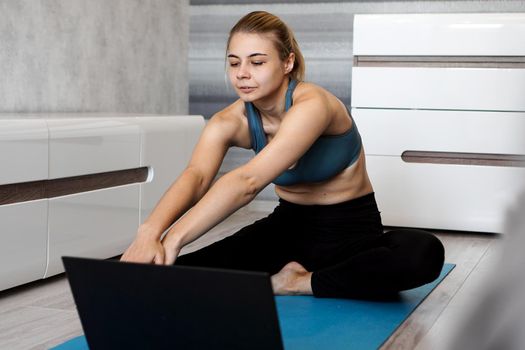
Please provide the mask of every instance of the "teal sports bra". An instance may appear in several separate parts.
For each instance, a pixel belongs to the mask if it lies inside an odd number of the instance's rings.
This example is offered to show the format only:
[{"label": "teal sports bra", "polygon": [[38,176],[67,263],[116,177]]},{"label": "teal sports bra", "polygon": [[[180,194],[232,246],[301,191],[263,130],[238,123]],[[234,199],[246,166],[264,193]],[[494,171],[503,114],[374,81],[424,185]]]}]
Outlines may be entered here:
[{"label": "teal sports bra", "polygon": [[[352,125],[350,129],[344,133],[339,135],[326,135],[319,137],[298,161],[294,167],[285,171],[272,181],[274,184],[282,186],[292,185],[300,183],[308,183],[325,181],[333,177],[357,161],[359,157],[362,146],[361,138],[355,123],[348,112],[352,121]],[[245,102],[250,133],[252,148],[257,155],[267,144],[266,134],[263,129],[262,122],[259,112],[251,102]],[[285,112],[292,106],[292,94],[298,82],[295,80],[291,80],[288,87],[285,98]]]}]

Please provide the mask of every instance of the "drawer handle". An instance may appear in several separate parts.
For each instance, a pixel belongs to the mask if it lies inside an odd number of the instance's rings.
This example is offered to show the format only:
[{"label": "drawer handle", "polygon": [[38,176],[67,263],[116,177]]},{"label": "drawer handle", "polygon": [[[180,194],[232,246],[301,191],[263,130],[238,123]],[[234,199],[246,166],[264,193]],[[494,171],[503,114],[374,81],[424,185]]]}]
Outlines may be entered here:
[{"label": "drawer handle", "polygon": [[378,56],[360,55],[353,58],[353,66],[358,67],[425,67],[448,68],[513,68],[518,69],[525,68],[525,56]]},{"label": "drawer handle", "polygon": [[525,167],[525,155],[494,154],[484,153],[471,153],[449,152],[417,151],[407,150],[402,153],[401,157],[404,162],[411,163],[449,164],[464,165],[496,166],[509,167]]},{"label": "drawer handle", "polygon": [[110,188],[129,184],[146,182],[152,169],[148,167],[137,168],[77,176],[47,180],[34,181],[30,182],[0,185],[0,205],[10,204],[68,195],[90,191]]}]

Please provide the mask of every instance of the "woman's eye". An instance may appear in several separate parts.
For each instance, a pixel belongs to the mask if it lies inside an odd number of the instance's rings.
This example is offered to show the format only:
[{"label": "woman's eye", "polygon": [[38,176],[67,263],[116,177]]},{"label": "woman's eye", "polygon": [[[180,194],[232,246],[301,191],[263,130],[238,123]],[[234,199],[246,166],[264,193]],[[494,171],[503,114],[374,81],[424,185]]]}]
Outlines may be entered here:
[{"label": "woman's eye", "polygon": [[230,63],[230,67],[235,67],[239,65],[239,63]]},{"label": "woman's eye", "polygon": [[265,62],[257,61],[253,61],[252,63],[253,65],[257,65],[258,66],[263,64]]}]

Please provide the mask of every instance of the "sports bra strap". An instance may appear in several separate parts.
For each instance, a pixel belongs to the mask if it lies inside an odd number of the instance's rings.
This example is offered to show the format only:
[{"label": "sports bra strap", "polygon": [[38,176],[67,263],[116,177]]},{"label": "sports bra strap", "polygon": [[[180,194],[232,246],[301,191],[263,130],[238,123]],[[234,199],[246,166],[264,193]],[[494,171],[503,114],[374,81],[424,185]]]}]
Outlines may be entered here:
[{"label": "sports bra strap", "polygon": [[293,94],[293,92],[298,83],[297,80],[293,79],[290,79],[286,93],[285,98],[285,111],[289,111],[288,110],[291,106],[293,102],[292,96]]},{"label": "sports bra strap", "polygon": [[252,147],[258,154],[266,144],[266,138],[260,117],[258,112],[252,103],[246,102],[245,104],[250,132]]}]

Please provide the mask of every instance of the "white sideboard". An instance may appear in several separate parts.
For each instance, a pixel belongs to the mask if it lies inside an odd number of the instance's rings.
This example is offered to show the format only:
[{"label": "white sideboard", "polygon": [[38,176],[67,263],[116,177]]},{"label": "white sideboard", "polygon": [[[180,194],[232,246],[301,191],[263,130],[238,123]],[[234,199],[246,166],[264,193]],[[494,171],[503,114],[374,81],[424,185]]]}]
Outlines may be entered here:
[{"label": "white sideboard", "polygon": [[0,115],[0,239],[0,290],[63,272],[60,256],[67,255],[107,258],[121,254],[133,239],[139,224],[145,219],[161,196],[186,165],[205,123],[201,116],[116,115],[104,114],[66,114],[8,115]]},{"label": "white sideboard", "polygon": [[352,73],[352,112],[362,136],[365,149],[367,165],[385,225],[503,233],[505,209],[515,200],[525,181],[525,42],[525,13],[464,14],[412,14],[356,15],[354,23],[354,65]]}]

